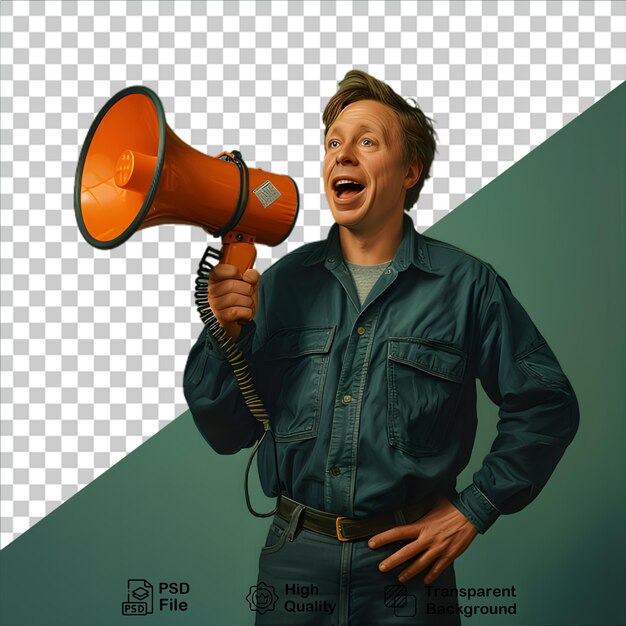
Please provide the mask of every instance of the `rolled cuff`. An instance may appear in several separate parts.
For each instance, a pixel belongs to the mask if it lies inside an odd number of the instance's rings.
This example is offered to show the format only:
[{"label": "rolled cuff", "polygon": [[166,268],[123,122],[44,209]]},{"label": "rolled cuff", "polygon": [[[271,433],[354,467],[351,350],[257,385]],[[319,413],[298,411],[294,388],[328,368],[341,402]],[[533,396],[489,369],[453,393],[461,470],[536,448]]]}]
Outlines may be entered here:
[{"label": "rolled cuff", "polygon": [[496,520],[499,517],[500,513],[474,483],[473,483],[450,501],[477,529],[482,535]]}]

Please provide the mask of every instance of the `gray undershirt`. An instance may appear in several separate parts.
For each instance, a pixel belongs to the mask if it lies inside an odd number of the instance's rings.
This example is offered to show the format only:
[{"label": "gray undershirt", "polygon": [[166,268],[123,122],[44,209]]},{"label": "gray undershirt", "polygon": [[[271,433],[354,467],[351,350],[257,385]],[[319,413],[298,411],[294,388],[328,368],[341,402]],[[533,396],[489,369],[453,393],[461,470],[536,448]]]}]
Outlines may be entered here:
[{"label": "gray undershirt", "polygon": [[387,268],[391,261],[375,265],[356,265],[349,262],[345,261],[346,265],[349,269],[353,278],[361,304],[362,305],[367,297],[372,288],[382,273]]}]

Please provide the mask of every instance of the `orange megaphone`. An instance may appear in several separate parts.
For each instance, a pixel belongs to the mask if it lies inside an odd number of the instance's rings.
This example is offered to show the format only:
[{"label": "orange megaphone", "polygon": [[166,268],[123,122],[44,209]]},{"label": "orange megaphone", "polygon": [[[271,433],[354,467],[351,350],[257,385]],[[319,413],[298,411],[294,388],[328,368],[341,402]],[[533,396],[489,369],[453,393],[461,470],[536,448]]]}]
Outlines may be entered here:
[{"label": "orange megaphone", "polygon": [[111,249],[123,243],[138,230],[154,225],[179,223],[199,226],[223,241],[222,262],[237,265],[242,272],[252,266],[256,257],[255,242],[271,246],[278,245],[289,235],[296,221],[299,204],[298,187],[291,177],[248,168],[238,152],[225,152],[217,157],[205,155],[184,143],[166,124],[163,106],[158,96],[148,87],[134,86],[120,91],[109,100],[98,114],[90,128],[81,152],[75,177],[74,206],[79,229],[87,242],[100,249]]}]

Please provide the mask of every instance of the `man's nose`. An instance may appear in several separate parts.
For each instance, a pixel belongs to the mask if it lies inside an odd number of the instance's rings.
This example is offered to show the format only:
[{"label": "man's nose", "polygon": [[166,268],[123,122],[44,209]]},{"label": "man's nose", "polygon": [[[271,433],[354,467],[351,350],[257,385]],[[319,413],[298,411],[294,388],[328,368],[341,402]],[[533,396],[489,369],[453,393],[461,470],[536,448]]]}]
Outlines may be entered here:
[{"label": "man's nose", "polygon": [[355,164],[357,160],[352,144],[346,141],[341,147],[336,156],[336,160],[338,164],[344,164],[346,163]]}]

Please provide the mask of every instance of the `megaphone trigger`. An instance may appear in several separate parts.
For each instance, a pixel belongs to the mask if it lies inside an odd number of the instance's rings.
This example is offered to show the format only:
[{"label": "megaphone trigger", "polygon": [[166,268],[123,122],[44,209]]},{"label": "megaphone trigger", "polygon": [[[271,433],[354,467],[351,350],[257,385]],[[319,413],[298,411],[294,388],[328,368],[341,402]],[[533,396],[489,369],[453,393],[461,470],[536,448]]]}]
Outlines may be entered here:
[{"label": "megaphone trigger", "polygon": [[246,270],[252,268],[256,259],[256,249],[254,245],[254,237],[243,233],[239,233],[231,231],[222,238],[221,262],[227,264],[235,265],[240,271],[243,276]]}]

